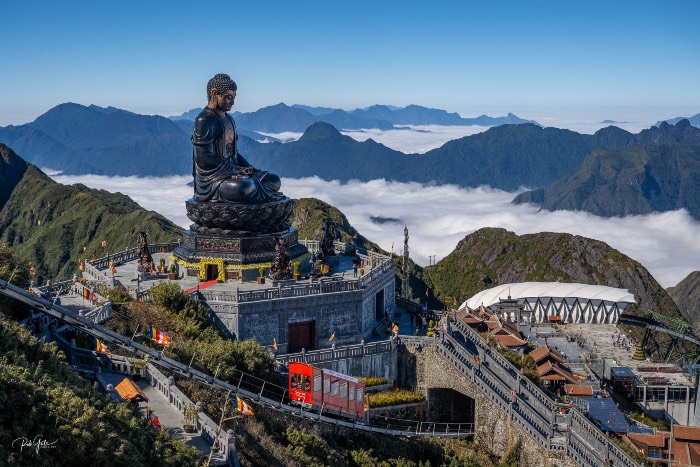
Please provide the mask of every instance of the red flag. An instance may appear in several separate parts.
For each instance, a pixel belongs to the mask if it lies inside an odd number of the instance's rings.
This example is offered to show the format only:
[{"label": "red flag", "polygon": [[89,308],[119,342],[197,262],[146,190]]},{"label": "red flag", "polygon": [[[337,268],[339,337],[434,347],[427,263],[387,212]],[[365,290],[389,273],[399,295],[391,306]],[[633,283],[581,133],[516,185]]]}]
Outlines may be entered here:
[{"label": "red flag", "polygon": [[158,418],[153,411],[149,408],[147,410],[147,415],[150,426],[151,425],[158,429],[162,428]]}]

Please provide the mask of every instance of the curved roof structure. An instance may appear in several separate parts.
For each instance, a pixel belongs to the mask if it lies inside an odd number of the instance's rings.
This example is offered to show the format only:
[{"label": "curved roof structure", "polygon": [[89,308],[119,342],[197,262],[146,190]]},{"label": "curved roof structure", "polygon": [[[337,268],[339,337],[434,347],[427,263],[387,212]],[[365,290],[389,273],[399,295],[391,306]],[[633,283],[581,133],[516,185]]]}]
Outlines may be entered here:
[{"label": "curved roof structure", "polygon": [[600,300],[611,302],[636,303],[633,294],[627,290],[605,286],[574,283],[546,282],[523,282],[519,283],[505,284],[481,291],[462,304],[459,309],[466,307],[474,309],[482,305],[487,306],[497,303],[501,299],[507,299],[509,296],[514,299],[542,297],[577,298],[592,300]]}]

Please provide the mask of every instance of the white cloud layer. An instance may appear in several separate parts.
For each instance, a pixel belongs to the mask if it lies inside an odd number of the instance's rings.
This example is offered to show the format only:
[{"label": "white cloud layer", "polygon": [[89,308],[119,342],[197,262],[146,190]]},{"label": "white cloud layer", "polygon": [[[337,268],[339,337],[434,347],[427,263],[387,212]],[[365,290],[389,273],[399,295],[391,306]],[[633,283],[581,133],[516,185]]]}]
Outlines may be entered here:
[{"label": "white cloud layer", "polygon": [[[420,264],[428,264],[428,255],[437,255],[438,261],[450,253],[466,235],[482,227],[502,227],[520,234],[544,231],[571,233],[601,240],[643,264],[664,287],[674,286],[692,271],[700,270],[700,225],[683,210],[651,215],[606,219],[582,212],[560,211],[554,212],[540,211],[534,206],[509,204],[516,194],[488,188],[464,189],[451,185],[429,186],[413,183],[388,182],[384,180],[345,183],[329,182],[314,177],[301,179],[283,179],[283,192],[293,198],[314,197],[327,202],[341,210],[361,233],[389,251],[394,242],[396,252],[403,248],[403,225],[409,225],[411,257]],[[184,201],[192,195],[192,188],[185,184],[192,180],[190,176],[155,178],[53,175],[56,181],[67,184],[82,183],[90,187],[122,192],[147,209],[156,211],[186,228],[190,223],[185,214]],[[378,224],[369,219],[373,217],[396,218],[397,222]]]},{"label": "white cloud layer", "polygon": [[[371,129],[349,130],[340,130],[341,133],[361,142],[371,139],[392,149],[407,153],[418,153],[422,154],[445,144],[446,142],[485,131],[490,127],[476,126],[452,126],[430,125],[406,125],[399,129],[387,130]],[[285,142],[295,141],[299,139],[303,133],[286,132],[282,133],[269,133],[257,132],[263,135],[273,137]],[[265,140],[260,142],[269,142]]]}]

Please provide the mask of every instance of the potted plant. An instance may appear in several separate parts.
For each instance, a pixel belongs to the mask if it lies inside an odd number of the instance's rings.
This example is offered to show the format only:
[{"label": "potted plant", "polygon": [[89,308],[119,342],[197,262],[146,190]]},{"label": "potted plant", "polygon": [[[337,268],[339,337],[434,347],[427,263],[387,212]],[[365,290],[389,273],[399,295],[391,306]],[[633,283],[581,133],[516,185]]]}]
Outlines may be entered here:
[{"label": "potted plant", "polygon": [[363,276],[365,272],[363,268],[361,268],[360,270],[360,274],[361,278]]},{"label": "potted plant", "polygon": [[293,265],[293,276],[294,280],[300,280],[301,277],[300,273],[300,269],[301,263],[299,262],[294,262]]},{"label": "potted plant", "polygon": [[178,275],[176,271],[176,267],[175,263],[172,263],[168,274],[168,279],[171,280],[176,280],[178,279]]},{"label": "potted plant", "polygon": [[165,268],[165,264],[166,262],[165,258],[160,258],[160,265],[158,271],[160,273],[164,273],[166,272]]},{"label": "potted plant", "polygon": [[142,375],[143,370],[147,367],[147,361],[144,359],[134,358],[130,358],[130,362],[133,367],[134,371],[132,378],[136,381],[140,379]]},{"label": "potted plant", "polygon": [[259,267],[259,276],[257,279],[257,283],[260,284],[264,284],[265,282],[265,267]]},{"label": "potted plant", "polygon": [[196,421],[199,411],[197,407],[193,404],[189,404],[183,408],[183,417],[184,415],[183,424],[183,428],[185,432],[191,433],[196,431]]}]

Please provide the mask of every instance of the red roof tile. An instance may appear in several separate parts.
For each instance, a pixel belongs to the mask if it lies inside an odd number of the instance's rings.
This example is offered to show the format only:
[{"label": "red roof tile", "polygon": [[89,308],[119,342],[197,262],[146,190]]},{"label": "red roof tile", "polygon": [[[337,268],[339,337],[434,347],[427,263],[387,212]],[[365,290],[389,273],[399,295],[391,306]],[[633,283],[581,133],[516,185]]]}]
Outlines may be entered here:
[{"label": "red roof tile", "polygon": [[591,385],[582,385],[566,384],[565,387],[565,393],[570,396],[585,397],[593,397],[593,389]]},{"label": "red roof tile", "polygon": [[502,345],[506,347],[519,347],[525,345],[527,342],[514,336],[507,334],[509,335],[494,335],[493,338]]},{"label": "red roof tile", "polygon": [[700,427],[680,426],[676,425],[673,429],[673,433],[674,441],[677,439],[681,440],[700,441]]},{"label": "red roof tile", "polygon": [[543,358],[547,355],[548,355],[549,351],[548,347],[545,345],[543,345],[532,351],[528,354],[537,362]]}]

